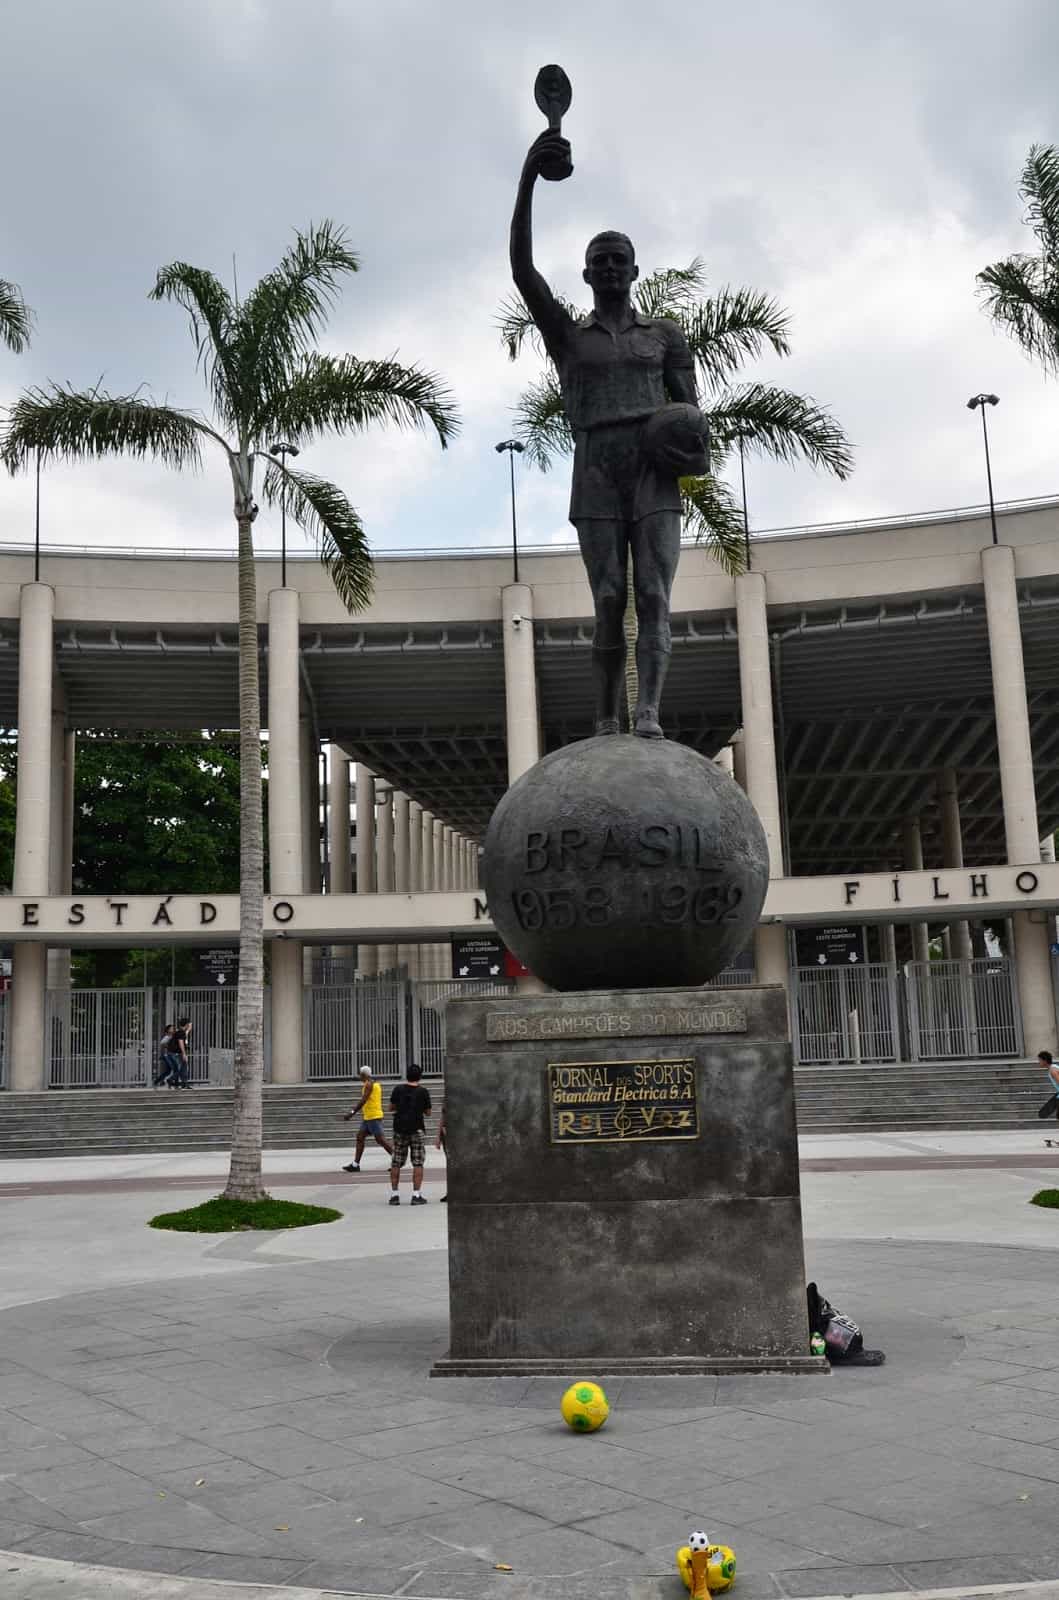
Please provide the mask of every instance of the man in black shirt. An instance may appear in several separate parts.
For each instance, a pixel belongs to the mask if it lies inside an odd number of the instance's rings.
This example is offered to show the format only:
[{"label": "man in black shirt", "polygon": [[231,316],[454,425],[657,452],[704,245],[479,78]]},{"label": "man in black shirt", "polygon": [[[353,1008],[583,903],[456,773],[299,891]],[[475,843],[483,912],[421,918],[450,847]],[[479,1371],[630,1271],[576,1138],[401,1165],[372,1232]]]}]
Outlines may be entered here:
[{"label": "man in black shirt", "polygon": [[421,1068],[412,1062],[407,1069],[405,1082],[395,1085],[391,1095],[390,1106],[393,1113],[393,1151],[390,1176],[391,1188],[390,1205],[400,1205],[398,1189],[401,1168],[410,1156],[412,1166],[413,1186],[412,1205],[425,1205],[426,1199],[421,1192],[425,1159],[424,1132],[424,1118],[430,1115],[432,1108],[429,1092],[421,1086]]}]

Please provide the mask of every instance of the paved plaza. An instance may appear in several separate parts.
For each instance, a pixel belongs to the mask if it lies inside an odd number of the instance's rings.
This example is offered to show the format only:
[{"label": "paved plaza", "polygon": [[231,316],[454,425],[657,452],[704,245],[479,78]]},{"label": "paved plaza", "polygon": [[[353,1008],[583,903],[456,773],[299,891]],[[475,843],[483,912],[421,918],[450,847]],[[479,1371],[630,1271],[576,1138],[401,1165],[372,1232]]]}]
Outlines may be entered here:
[{"label": "paved plaza", "polygon": [[[693,1526],[736,1548],[743,1600],[1059,1581],[1059,1303],[1055,1275],[1059,1215],[1026,1204],[1059,1170],[1034,1133],[803,1139],[808,1270],[889,1357],[886,1367],[815,1378],[637,1379],[607,1383],[613,1416],[598,1436],[573,1436],[557,1418],[558,1381],[429,1379],[429,1365],[447,1346],[444,1176],[435,1166],[423,1210],[387,1207],[380,1155],[358,1180],[338,1173],[339,1151],[273,1153],[267,1159],[272,1191],[340,1207],[341,1223],[284,1235],[196,1236],[150,1232],[144,1220],[216,1192],[217,1155],[11,1162],[0,1167],[6,1262],[0,1293],[0,1548],[0,1593],[17,1597],[149,1594],[136,1571],[223,1582],[459,1600],[679,1599],[672,1554]],[[174,1581],[157,1594],[219,1600],[230,1591]],[[102,1579],[54,1560],[125,1572]]]}]

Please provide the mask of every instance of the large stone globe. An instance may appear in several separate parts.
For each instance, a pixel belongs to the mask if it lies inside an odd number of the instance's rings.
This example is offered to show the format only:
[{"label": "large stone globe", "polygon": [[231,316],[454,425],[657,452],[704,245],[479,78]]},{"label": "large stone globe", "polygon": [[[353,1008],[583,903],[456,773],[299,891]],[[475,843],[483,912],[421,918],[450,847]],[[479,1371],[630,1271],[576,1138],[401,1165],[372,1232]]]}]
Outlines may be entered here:
[{"label": "large stone globe", "polygon": [[545,983],[558,990],[695,986],[709,981],[747,946],[760,915],[768,880],[768,848],[760,820],[744,793],[718,765],[680,744],[621,735],[598,737],[572,744],[544,758],[509,789],[492,815],[484,843],[481,875],[493,922],[507,945]]}]

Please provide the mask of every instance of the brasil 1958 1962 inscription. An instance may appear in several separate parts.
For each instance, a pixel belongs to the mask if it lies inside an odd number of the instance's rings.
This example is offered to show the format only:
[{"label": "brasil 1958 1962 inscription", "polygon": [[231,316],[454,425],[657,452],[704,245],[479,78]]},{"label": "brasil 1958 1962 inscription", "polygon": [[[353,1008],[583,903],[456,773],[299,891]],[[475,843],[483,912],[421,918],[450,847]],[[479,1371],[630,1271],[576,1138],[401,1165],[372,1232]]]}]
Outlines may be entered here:
[{"label": "brasil 1958 1962 inscription", "polygon": [[704,1003],[678,1007],[640,1008],[540,1012],[518,1015],[495,1012],[487,1014],[486,1037],[488,1042],[527,1042],[574,1039],[699,1035],[747,1032],[746,1010],[739,1005]]},{"label": "brasil 1958 1962 inscription", "polygon": [[687,1060],[663,1061],[652,1060],[597,1063],[549,1063],[547,1067],[551,1143],[626,1142],[697,1139],[699,1133],[694,1062]]}]

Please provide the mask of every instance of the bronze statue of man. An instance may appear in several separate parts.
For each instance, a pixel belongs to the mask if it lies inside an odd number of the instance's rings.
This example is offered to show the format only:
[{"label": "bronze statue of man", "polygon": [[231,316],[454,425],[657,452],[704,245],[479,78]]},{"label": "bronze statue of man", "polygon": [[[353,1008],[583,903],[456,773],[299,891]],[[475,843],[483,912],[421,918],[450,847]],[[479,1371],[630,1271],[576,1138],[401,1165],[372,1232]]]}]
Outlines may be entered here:
[{"label": "bronze statue of man", "polygon": [[[575,440],[570,518],[576,529],[594,601],[593,672],[596,734],[618,734],[626,650],[623,628],[630,551],[638,627],[636,656],[639,690],[632,731],[644,738],[662,738],[658,707],[670,656],[670,595],[680,550],[681,520],[680,475],[706,471],[705,419],[698,414],[694,362],[683,332],[675,320],[643,317],[632,304],[631,289],[638,276],[633,245],[625,233],[598,233],[587,245],[583,278],[593,291],[594,309],[578,321],[559,303],[534,264],[532,253],[532,196],[537,177],[571,169],[569,143],[556,128],[548,128],[531,145],[522,170],[511,227],[510,253],[513,277],[558,372],[566,415]],[[651,418],[672,402],[681,402],[658,447],[652,447]]]}]

